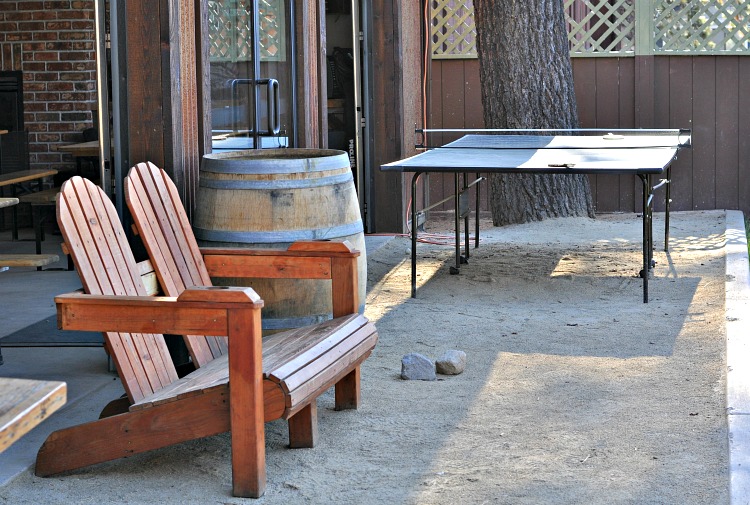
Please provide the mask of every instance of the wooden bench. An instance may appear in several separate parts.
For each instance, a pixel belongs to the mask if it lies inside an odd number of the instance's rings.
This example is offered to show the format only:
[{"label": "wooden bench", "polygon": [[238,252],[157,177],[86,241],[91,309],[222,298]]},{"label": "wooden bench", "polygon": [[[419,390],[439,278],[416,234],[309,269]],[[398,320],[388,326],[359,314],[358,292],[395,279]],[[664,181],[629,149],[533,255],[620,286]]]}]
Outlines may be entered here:
[{"label": "wooden bench", "polygon": [[66,402],[67,388],[66,383],[55,381],[43,381],[0,377],[0,454],[9,447],[21,437],[56,411]]},{"label": "wooden bench", "polygon": [[59,256],[54,254],[0,254],[0,266],[7,267],[36,267],[39,269],[44,266],[57,262],[59,260]]},{"label": "wooden bench", "polygon": [[[33,228],[35,233],[35,247],[36,255],[41,256],[49,256],[47,255],[42,255],[42,243],[45,239],[44,228],[44,223],[50,211],[54,209],[57,196],[60,191],[60,187],[54,187],[48,189],[19,196],[18,199],[20,203],[31,204]],[[69,259],[67,267],[68,271],[73,269],[73,263]],[[56,259],[38,266],[37,270],[41,270],[41,266],[58,261]]]},{"label": "wooden bench", "polygon": [[[271,251],[253,258],[255,265],[265,264],[270,273],[289,269],[297,274],[331,278],[337,318],[327,322],[281,333],[261,340],[260,297],[250,288],[190,287],[175,297],[150,296],[155,290],[149,263],[136,263],[113,205],[100,188],[77,176],[64,183],[57,204],[58,222],[67,247],[79,273],[85,292],[57,296],[58,322],[62,329],[105,332],[106,347],[118,370],[129,401],[110,403],[98,420],[52,433],[37,455],[36,475],[47,476],[231,430],[232,444],[233,492],[236,496],[259,497],[265,490],[265,447],[263,422],[281,418],[288,420],[291,447],[310,447],[316,442],[316,398],[334,384],[336,409],[356,408],[360,400],[360,364],[369,356],[378,339],[374,326],[358,313],[356,261],[358,254],[345,244],[326,243],[327,254],[318,243],[300,243],[286,251]],[[179,379],[161,333],[186,335],[217,358],[200,363],[197,370]]]}]

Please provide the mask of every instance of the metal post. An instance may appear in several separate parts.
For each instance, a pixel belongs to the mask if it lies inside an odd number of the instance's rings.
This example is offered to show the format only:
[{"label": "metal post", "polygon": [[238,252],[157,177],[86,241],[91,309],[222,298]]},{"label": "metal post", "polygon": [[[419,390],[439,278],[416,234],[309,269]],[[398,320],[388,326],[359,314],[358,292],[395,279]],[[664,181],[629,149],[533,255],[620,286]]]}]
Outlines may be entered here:
[{"label": "metal post", "polygon": [[416,279],[417,275],[416,268],[416,257],[417,235],[417,209],[416,211],[417,184],[418,178],[423,174],[419,173],[415,173],[412,179],[411,196],[412,199],[411,204],[411,270],[411,297],[416,299]]},{"label": "metal post", "polygon": [[99,161],[99,166],[101,182],[101,188],[110,196],[114,193],[110,173],[110,155],[109,104],[107,56],[105,19],[106,13],[105,0],[96,0],[94,5],[95,15],[96,59],[96,68],[98,115]]},{"label": "metal post", "polygon": [[648,288],[649,266],[649,257],[648,250],[649,246],[648,239],[648,197],[649,191],[647,177],[642,174],[638,174],[642,182],[642,188],[643,212],[642,216],[643,220],[643,228],[642,232],[643,236],[643,268],[641,272],[641,275],[643,279],[643,303],[648,303]]},{"label": "metal post", "polygon": [[451,271],[452,274],[458,274],[460,270],[461,248],[460,231],[460,177],[458,172],[454,172],[454,188],[455,194],[454,198],[455,206],[454,204],[455,218],[455,248],[456,260],[455,271]]},{"label": "metal post", "polygon": [[[469,241],[470,243],[469,210],[468,200],[467,203],[467,211],[464,217],[464,226],[465,248],[464,246],[466,260],[468,260],[470,256]],[[466,193],[466,198],[468,198],[468,183],[467,185],[468,174],[463,172],[463,188],[462,193]]]},{"label": "metal post", "polygon": [[480,224],[479,220],[480,210],[480,198],[481,194],[480,191],[481,181],[481,177],[479,173],[476,173],[476,178],[478,181],[476,185],[475,196],[476,196],[475,209],[475,248],[479,247]]},{"label": "metal post", "polygon": [[666,253],[669,249],[669,241],[670,215],[671,193],[671,164],[667,169],[666,179],[667,178],[665,193],[666,191],[665,202],[665,235],[664,250]]}]

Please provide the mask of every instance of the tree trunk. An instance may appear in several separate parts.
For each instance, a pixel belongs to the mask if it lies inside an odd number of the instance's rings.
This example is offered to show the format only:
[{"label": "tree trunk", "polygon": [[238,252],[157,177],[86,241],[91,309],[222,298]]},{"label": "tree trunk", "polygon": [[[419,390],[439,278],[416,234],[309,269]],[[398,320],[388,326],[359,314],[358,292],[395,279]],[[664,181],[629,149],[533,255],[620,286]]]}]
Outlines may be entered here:
[{"label": "tree trunk", "polygon": [[[562,0],[474,0],[475,17],[484,120],[487,128],[578,128],[578,119]],[[490,174],[490,202],[494,226],[540,220],[550,217],[581,216],[595,217],[588,177],[584,175],[542,175]]]}]

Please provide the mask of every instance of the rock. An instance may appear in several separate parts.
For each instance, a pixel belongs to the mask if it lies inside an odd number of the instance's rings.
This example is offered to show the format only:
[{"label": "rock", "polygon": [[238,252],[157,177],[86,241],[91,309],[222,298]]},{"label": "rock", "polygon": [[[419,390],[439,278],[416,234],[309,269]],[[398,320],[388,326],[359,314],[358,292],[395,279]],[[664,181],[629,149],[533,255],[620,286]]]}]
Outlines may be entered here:
[{"label": "rock", "polygon": [[437,373],[448,375],[456,375],[461,373],[465,370],[466,362],[466,353],[459,350],[448,350],[436,360],[436,365]]},{"label": "rock", "polygon": [[411,353],[404,356],[402,359],[401,378],[405,380],[421,380],[432,381],[436,380],[435,367],[435,363],[424,355],[417,353]]}]

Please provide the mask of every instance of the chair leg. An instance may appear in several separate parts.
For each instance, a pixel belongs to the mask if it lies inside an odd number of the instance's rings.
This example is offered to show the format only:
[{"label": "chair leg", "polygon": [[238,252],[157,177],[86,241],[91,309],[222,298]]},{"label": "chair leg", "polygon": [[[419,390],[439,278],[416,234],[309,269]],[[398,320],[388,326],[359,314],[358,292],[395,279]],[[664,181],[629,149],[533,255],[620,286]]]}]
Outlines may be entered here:
[{"label": "chair leg", "polygon": [[315,446],[318,436],[317,413],[317,404],[315,399],[310,404],[290,418],[288,419],[289,429],[290,448],[311,448]]},{"label": "chair leg", "polygon": [[354,370],[340,380],[335,386],[335,410],[341,410],[358,409],[361,400],[360,375],[360,366],[356,366]]}]

